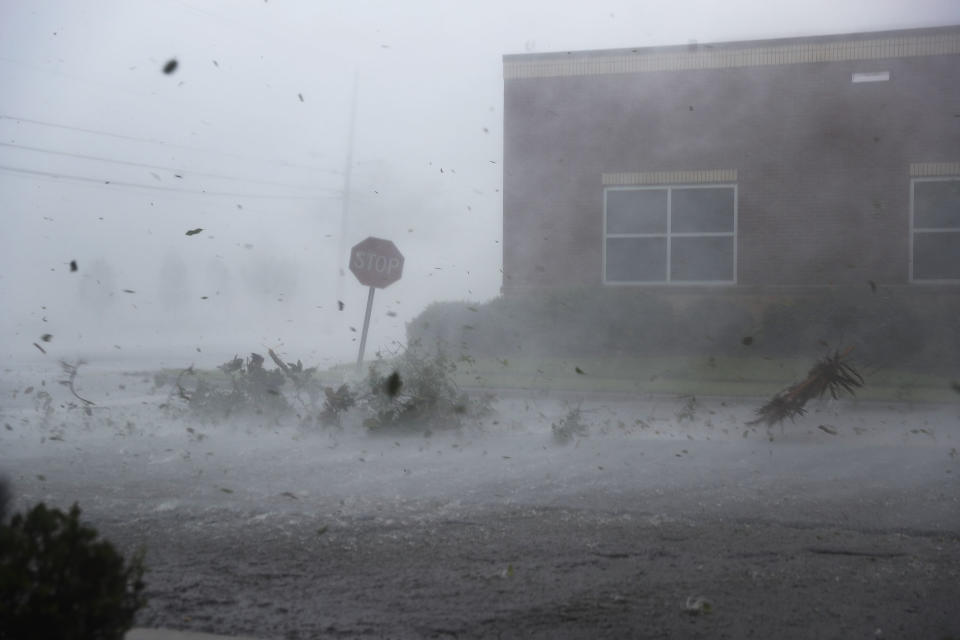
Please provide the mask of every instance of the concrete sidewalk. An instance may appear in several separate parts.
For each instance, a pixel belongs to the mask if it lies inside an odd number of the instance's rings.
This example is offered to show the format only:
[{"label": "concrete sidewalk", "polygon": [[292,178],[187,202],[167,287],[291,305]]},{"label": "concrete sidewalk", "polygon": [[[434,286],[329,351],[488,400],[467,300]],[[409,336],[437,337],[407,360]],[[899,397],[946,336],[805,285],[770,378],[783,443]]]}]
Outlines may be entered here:
[{"label": "concrete sidewalk", "polygon": [[171,630],[167,629],[144,629],[136,628],[129,631],[125,636],[125,640],[257,640],[248,636],[226,636],[197,632]]}]

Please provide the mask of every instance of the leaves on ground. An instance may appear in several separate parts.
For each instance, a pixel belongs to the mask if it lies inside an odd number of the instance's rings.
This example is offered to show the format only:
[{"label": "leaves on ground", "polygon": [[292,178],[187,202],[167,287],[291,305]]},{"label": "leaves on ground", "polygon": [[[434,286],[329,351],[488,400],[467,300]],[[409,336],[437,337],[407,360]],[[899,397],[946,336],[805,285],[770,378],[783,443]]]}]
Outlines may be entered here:
[{"label": "leaves on ground", "polygon": [[694,597],[687,597],[684,608],[685,613],[696,616],[709,614],[713,612],[713,605],[711,601],[701,596]]}]

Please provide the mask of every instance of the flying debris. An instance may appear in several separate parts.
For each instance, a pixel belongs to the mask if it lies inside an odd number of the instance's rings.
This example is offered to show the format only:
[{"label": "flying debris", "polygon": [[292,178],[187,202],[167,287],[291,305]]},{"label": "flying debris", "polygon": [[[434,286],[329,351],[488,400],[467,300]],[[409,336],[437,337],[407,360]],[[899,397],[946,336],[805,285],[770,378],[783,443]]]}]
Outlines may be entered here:
[{"label": "flying debris", "polygon": [[215,66],[219,68],[219,65],[216,59],[212,60],[212,61],[214,65]]},{"label": "flying debris", "polygon": [[201,233],[203,230],[203,228],[197,228],[190,230],[186,231],[185,235],[188,236],[192,236]]},{"label": "flying debris", "polygon": [[178,67],[178,62],[176,58],[172,58],[165,64],[163,68],[163,72],[168,75],[174,73]]},{"label": "flying debris", "polygon": [[344,308],[344,303],[341,301],[339,300],[337,301],[338,305],[338,310],[342,311]]},{"label": "flying debris", "polygon": [[75,381],[80,367],[86,362],[82,360],[77,360],[73,365],[64,360],[60,360],[60,365],[67,378],[59,381],[60,384],[68,387],[73,395],[88,407],[95,404],[95,403],[80,396],[76,390],[75,385]]},{"label": "flying debris", "polygon": [[302,94],[303,93],[298,93],[298,95],[300,102],[304,102],[304,98]]},{"label": "flying debris", "polygon": [[70,263],[70,271],[75,273],[78,269],[77,261],[73,259]]},{"label": "flying debris", "polygon": [[872,293],[876,293],[877,291],[877,287],[876,282],[872,280],[868,280],[868,284],[870,287]]},{"label": "flying debris", "polygon": [[35,342],[33,343],[32,343],[41,353],[45,354],[47,353],[45,350],[45,349]]},{"label": "flying debris", "polygon": [[47,333],[42,335],[41,340],[48,343],[52,340],[52,334]]},{"label": "flying debris", "polygon": [[122,291],[125,293],[132,294],[136,293],[135,290],[129,289],[123,289]]},{"label": "flying debris", "polygon": [[852,366],[843,360],[852,350],[852,346],[842,353],[835,351],[833,355],[827,355],[811,368],[804,380],[793,385],[775,395],[771,400],[757,411],[758,417],[746,424],[751,425],[764,423],[769,427],[786,419],[804,415],[806,411],[803,406],[810,400],[822,396],[829,391],[833,398],[837,398],[842,390],[854,395],[854,389],[863,386],[863,378]]},{"label": "flying debris", "polygon": [[585,375],[585,371],[580,368],[579,366],[575,366],[575,371],[576,373],[581,375]]},{"label": "flying debris", "polygon": [[403,384],[400,376],[398,372],[394,371],[387,378],[385,382],[385,392],[392,398],[396,396]]},{"label": "flying debris", "polygon": [[745,346],[749,346],[753,344],[754,338],[751,336],[746,336],[742,338],[741,343]]}]

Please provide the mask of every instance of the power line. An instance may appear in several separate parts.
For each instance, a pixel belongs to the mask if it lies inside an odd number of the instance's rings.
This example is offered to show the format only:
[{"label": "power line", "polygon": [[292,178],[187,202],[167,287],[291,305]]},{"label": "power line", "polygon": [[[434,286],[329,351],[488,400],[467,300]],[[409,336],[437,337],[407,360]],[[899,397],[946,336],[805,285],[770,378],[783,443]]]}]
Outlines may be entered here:
[{"label": "power line", "polygon": [[36,152],[91,160],[128,166],[157,169],[178,173],[186,173],[196,176],[202,176],[235,181],[240,181],[288,187],[298,189],[312,189],[313,187],[242,177],[236,177],[219,174],[180,169],[172,167],[142,163],[69,152],[61,151],[11,143],[0,142],[0,146],[21,149]]},{"label": "power line", "polygon": [[[119,139],[150,143],[172,148],[177,148],[221,155],[231,157],[249,162],[261,162],[263,161],[227,152],[171,143],[161,140],[127,135],[44,121],[4,114],[0,114],[0,120],[6,119],[17,122],[24,122],[36,125],[63,129],[110,137]],[[293,167],[307,169],[318,172],[340,173],[335,170],[325,169],[284,161],[278,161],[274,166]]]},{"label": "power line", "polygon": [[102,186],[136,188],[175,193],[182,193],[209,196],[222,196],[240,198],[258,198],[284,200],[303,200],[314,201],[319,200],[320,196],[301,196],[270,194],[260,194],[221,192],[166,187],[100,179],[15,167],[0,165],[0,171],[5,171],[9,173],[36,176],[59,180],[70,180],[94,184]]}]

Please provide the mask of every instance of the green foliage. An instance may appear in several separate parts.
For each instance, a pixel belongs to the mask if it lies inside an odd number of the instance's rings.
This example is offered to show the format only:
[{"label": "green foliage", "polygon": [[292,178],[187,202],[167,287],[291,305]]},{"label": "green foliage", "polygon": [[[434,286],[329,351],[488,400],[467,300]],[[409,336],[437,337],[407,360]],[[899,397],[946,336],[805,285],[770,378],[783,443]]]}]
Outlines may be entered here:
[{"label": "green foliage", "polygon": [[324,390],[325,397],[323,407],[319,416],[320,423],[327,426],[340,426],[341,424],[343,415],[356,404],[356,396],[345,383],[335,390],[331,387],[325,387]]},{"label": "green foliage", "polygon": [[446,349],[440,346],[434,351],[423,350],[418,343],[414,343],[390,362],[378,354],[377,360],[370,365],[362,392],[358,393],[358,404],[365,416],[364,425],[373,430],[400,428],[454,428],[462,426],[465,418],[482,416],[490,410],[490,398],[473,400],[459,388],[453,377],[458,365],[447,356]]},{"label": "green foliage", "polygon": [[876,295],[867,291],[827,290],[781,299],[765,308],[761,320],[761,340],[764,351],[772,355],[805,355],[825,347],[854,346],[860,360],[872,366],[893,366],[920,360],[926,341],[932,340],[949,326],[948,322],[938,325],[921,315],[922,308],[929,300],[885,291]]},{"label": "green foliage", "polygon": [[859,361],[865,366],[951,373],[952,361],[944,355],[960,350],[960,294],[951,289],[909,286],[871,286],[863,286],[682,288],[586,287],[533,291],[520,296],[502,296],[486,303],[446,302],[432,304],[407,325],[408,343],[442,341],[475,358],[534,357],[598,358],[708,355],[716,357],[807,357],[828,347],[855,346]]},{"label": "green foliage", "polygon": [[563,445],[567,444],[576,437],[584,437],[588,435],[588,425],[583,422],[581,409],[579,405],[569,410],[565,417],[558,422],[551,424],[554,442]]},{"label": "green foliage", "polygon": [[40,638],[57,638],[67,640],[121,640],[133,624],[135,614],[146,602],[142,577],[144,570],[142,553],[135,554],[128,564],[109,541],[98,539],[98,531],[79,522],[80,508],[75,504],[67,514],[57,509],[49,509],[41,502],[26,513],[14,515],[8,524],[0,524],[0,640],[14,640]]},{"label": "green foliage", "polygon": [[219,367],[224,376],[197,373],[191,367],[178,374],[172,393],[187,403],[189,409],[203,418],[225,418],[232,415],[255,414],[277,419],[295,413],[302,425],[341,426],[345,417],[355,408],[365,426],[373,430],[396,427],[423,428],[444,428],[461,426],[464,418],[477,417],[490,411],[490,397],[473,400],[457,386],[453,375],[457,367],[442,349],[427,351],[415,344],[389,362],[379,354],[364,379],[327,388],[315,376],[315,368],[304,368],[301,362],[285,363],[271,349],[268,353],[278,368],[269,370],[264,367],[264,358],[254,352],[247,360],[237,357]]},{"label": "green foliage", "polygon": [[[175,382],[177,396],[186,402],[191,411],[205,418],[226,418],[232,415],[255,414],[276,418],[293,413],[295,409],[294,401],[300,406],[302,417],[316,413],[321,395],[321,386],[314,376],[315,368],[304,368],[302,362],[284,363],[272,350],[268,350],[271,359],[278,365],[276,369],[268,369],[264,366],[265,358],[257,353],[251,353],[247,360],[237,357],[217,367],[226,377],[216,377],[196,373],[191,366],[179,374]],[[187,383],[189,379],[196,380],[190,390]]]}]

